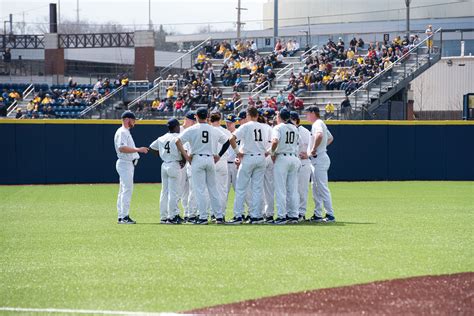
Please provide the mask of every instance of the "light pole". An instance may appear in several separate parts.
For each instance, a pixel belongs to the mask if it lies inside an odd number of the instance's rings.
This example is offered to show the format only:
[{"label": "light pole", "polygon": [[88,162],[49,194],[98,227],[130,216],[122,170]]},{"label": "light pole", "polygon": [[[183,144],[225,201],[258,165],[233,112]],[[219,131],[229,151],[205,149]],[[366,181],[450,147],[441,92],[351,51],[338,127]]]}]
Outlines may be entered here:
[{"label": "light pole", "polygon": [[149,31],[151,31],[153,26],[151,18],[151,0],[147,1],[150,2],[147,4],[149,4],[148,9],[149,13],[148,11],[149,19]]},{"label": "light pole", "polygon": [[408,41],[410,37],[410,5],[412,0],[405,0],[406,8],[406,37]]},{"label": "light pole", "polygon": [[310,47],[309,46],[309,31],[305,30],[301,30],[298,32],[305,33],[306,37],[306,46]]}]

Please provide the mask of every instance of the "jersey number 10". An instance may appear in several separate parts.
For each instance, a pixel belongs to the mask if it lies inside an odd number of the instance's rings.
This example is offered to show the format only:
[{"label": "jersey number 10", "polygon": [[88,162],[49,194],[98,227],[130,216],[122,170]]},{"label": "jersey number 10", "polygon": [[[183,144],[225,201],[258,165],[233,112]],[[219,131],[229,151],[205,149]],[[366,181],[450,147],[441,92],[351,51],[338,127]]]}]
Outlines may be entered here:
[{"label": "jersey number 10", "polygon": [[295,133],[293,131],[289,132],[287,130],[286,135],[286,139],[285,143],[288,144],[293,144],[295,139]]}]

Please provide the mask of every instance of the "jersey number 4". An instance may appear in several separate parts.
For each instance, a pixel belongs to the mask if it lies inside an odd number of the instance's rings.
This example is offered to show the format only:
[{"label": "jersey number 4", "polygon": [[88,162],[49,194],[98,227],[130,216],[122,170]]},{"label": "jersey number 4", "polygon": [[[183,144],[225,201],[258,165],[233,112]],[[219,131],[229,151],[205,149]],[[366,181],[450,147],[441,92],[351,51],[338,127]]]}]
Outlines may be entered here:
[{"label": "jersey number 4", "polygon": [[295,133],[293,131],[289,132],[287,130],[286,135],[286,139],[285,143],[288,144],[293,144],[295,139]]},{"label": "jersey number 4", "polygon": [[202,143],[208,143],[209,141],[209,135],[208,131],[202,131]]},{"label": "jersey number 4", "polygon": [[261,129],[254,129],[254,138],[255,136],[254,140],[257,141],[263,141],[262,136],[262,134]]},{"label": "jersey number 4", "polygon": [[169,141],[167,142],[166,143],[165,145],[164,148],[169,155],[170,151],[170,142]]}]

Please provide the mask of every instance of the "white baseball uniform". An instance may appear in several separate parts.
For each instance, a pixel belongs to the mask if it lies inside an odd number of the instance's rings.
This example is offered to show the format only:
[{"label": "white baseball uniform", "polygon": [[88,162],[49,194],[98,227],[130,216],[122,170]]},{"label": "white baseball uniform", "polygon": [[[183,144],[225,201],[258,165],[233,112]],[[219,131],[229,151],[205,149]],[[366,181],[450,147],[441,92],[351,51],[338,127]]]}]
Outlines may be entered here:
[{"label": "white baseball uniform", "polygon": [[251,121],[244,124],[237,129],[234,134],[241,142],[241,150],[244,155],[237,173],[236,192],[234,203],[234,217],[242,217],[244,210],[244,203],[249,185],[251,185],[252,199],[249,209],[249,213],[252,218],[262,218],[262,211],[260,208],[262,204],[262,190],[265,168],[265,162],[266,142],[268,142],[268,137],[262,124],[254,121]]},{"label": "white baseball uniform", "polygon": [[[191,166],[187,161],[183,169],[180,169],[180,187],[182,188],[181,201],[184,211],[184,216],[188,218],[196,216],[197,211],[197,207],[193,192],[192,191],[192,179]],[[191,154],[189,143],[185,143],[187,144],[183,144],[184,149],[190,154]],[[181,134],[184,130],[183,126],[180,126],[180,132]]]},{"label": "white baseball uniform", "polygon": [[297,127],[290,123],[281,123],[273,128],[273,134],[272,139],[278,139],[278,145],[275,151],[276,158],[274,166],[274,179],[277,213],[278,218],[284,219],[288,216],[292,218],[298,218],[298,201],[299,201],[297,188],[298,186],[298,173],[301,163],[297,156],[298,152],[298,147],[299,133]]},{"label": "white baseball uniform", "polygon": [[140,158],[138,153],[123,153],[119,151],[119,148],[124,146],[128,147],[135,148],[135,144],[129,130],[123,126],[118,128],[114,137],[114,144],[118,159],[116,163],[116,169],[120,178],[120,185],[117,202],[118,219],[123,218],[129,215],[130,206],[133,189],[133,181],[135,165],[139,158]]},{"label": "white baseball uniform", "polygon": [[326,125],[321,119],[317,119],[312,125],[310,141],[308,147],[309,156],[314,144],[316,133],[322,133],[322,140],[316,151],[316,157],[310,157],[312,165],[313,175],[313,184],[312,188],[315,205],[315,215],[318,217],[322,217],[323,204],[327,215],[334,217],[334,211],[333,211],[331,195],[328,185],[328,170],[330,166],[330,159],[327,153],[327,149],[326,149],[329,138],[333,138]]},{"label": "white baseball uniform", "polygon": [[[215,165],[216,173],[217,191],[220,201],[220,208],[223,212],[224,217],[227,204],[228,186],[228,163],[229,151],[233,151],[230,146]],[[216,128],[218,133],[225,135],[220,137],[220,140],[226,142],[233,136],[228,130],[224,128],[220,126]],[[218,141],[216,144],[215,152],[219,153],[222,147],[223,143]]]},{"label": "white baseball uniform", "polygon": [[[305,216],[307,207],[307,203],[309,186],[311,174],[312,172],[311,163],[308,157],[307,159],[300,159],[301,163],[301,167],[298,173],[298,182],[299,204],[299,216]],[[300,138],[298,143],[299,147],[299,153],[303,153],[307,154],[307,150],[311,135],[310,131],[303,126],[299,126],[298,129]]]},{"label": "white baseball uniform", "polygon": [[226,136],[215,128],[206,123],[198,123],[186,129],[178,136],[183,144],[189,142],[191,150],[193,156],[191,165],[192,179],[192,190],[196,197],[196,201],[200,219],[208,220],[207,207],[207,199],[203,198],[206,194],[206,187],[209,193],[210,203],[212,213],[215,214],[218,219],[223,217],[220,201],[217,194],[216,176],[215,165],[213,156],[218,153],[214,151],[217,147],[216,143],[221,141]]},{"label": "white baseball uniform", "polygon": [[182,159],[182,155],[177,148],[176,141],[179,134],[175,133],[167,133],[153,142],[150,146],[153,150],[159,151],[160,156],[163,161],[161,167],[162,187],[160,197],[160,214],[161,220],[171,219],[178,215],[180,211],[178,207],[180,192],[179,182],[181,174],[181,167],[179,163]]},{"label": "white baseball uniform", "polygon": [[[264,207],[262,207],[265,217],[274,217],[274,206],[275,202],[274,193],[274,164],[271,158],[271,156],[267,156],[265,160],[265,168],[263,188],[264,188]],[[262,124],[264,128],[265,132],[268,136],[268,140],[266,144],[266,151],[269,151],[271,148],[271,141],[272,137],[273,129],[270,125],[266,124]]]}]

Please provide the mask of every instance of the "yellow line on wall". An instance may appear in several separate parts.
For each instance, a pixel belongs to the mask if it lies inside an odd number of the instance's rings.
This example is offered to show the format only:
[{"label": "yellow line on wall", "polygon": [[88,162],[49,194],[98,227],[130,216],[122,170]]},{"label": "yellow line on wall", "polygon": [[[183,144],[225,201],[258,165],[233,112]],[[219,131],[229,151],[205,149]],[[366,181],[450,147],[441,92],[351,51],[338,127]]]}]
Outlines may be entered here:
[{"label": "yellow line on wall", "polygon": [[[349,120],[338,121],[334,120],[326,121],[327,125],[474,125],[474,121],[452,120],[440,121],[442,120],[424,121],[410,121],[380,120],[363,121]],[[0,119],[0,124],[102,124],[119,125],[121,124],[121,120],[79,119],[5,119]],[[137,125],[166,125],[167,120],[136,120]],[[307,121],[302,121],[301,125],[310,125],[311,123]]]}]

